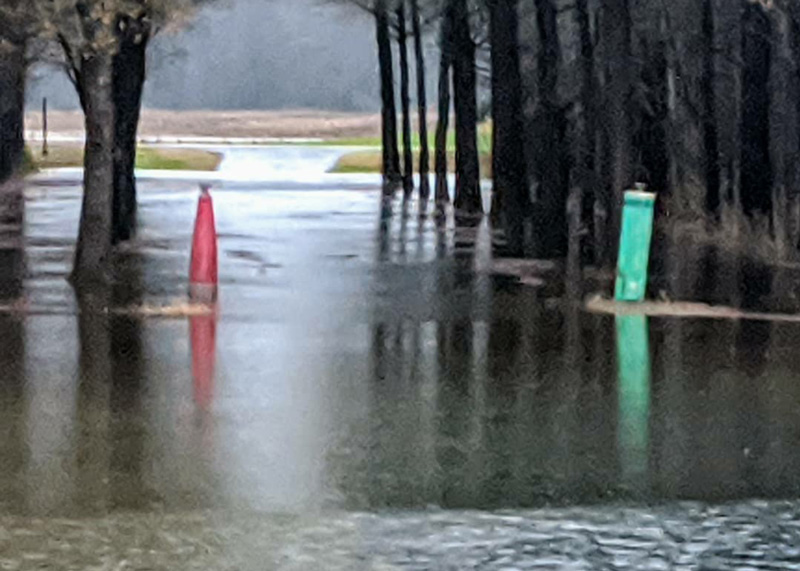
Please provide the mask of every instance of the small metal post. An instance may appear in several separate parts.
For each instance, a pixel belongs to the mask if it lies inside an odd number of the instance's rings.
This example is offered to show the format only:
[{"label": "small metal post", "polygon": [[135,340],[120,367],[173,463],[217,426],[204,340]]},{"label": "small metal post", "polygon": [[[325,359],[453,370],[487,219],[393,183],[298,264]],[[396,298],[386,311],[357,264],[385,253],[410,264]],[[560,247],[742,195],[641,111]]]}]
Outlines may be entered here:
[{"label": "small metal post", "polygon": [[43,157],[47,157],[49,153],[48,140],[48,112],[47,99],[45,96],[43,99],[42,111],[43,121],[43,132],[42,155]]}]

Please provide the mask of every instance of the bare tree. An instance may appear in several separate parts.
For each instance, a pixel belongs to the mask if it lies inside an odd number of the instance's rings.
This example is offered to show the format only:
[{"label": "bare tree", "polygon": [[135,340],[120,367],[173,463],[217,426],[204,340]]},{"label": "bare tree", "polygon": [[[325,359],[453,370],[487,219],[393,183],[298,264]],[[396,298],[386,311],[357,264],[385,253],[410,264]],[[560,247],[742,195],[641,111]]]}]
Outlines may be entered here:
[{"label": "bare tree", "polygon": [[143,91],[146,78],[147,52],[151,39],[164,30],[181,27],[195,12],[199,7],[215,0],[174,0],[170,2],[162,0],[140,2],[143,8],[138,14],[126,13],[118,14],[115,28],[118,36],[118,50],[114,57],[113,90],[114,94],[115,118],[113,232],[112,241],[116,243],[128,240],[134,235],[136,227],[137,195],[134,170],[136,159],[138,127],[141,109]]},{"label": "bare tree", "polygon": [[27,68],[26,53],[29,42],[36,29],[35,11],[25,0],[5,0],[0,9],[0,182],[4,181],[15,174],[23,164],[24,150],[24,109],[25,79]]},{"label": "bare tree", "polygon": [[452,31],[453,27],[453,12],[451,3],[448,1],[441,17],[439,39],[440,58],[438,86],[438,114],[435,138],[435,200],[439,210],[450,201],[448,182],[448,164],[447,141],[451,103],[451,76],[453,53]]},{"label": "bare tree", "polygon": [[117,30],[119,45],[118,50],[114,58],[113,79],[113,92],[115,112],[114,170],[113,218],[112,225],[113,230],[112,241],[116,243],[128,240],[133,236],[136,226],[137,198],[136,182],[134,171],[136,159],[138,126],[142,101],[142,95],[146,77],[147,46],[154,31],[150,20],[143,14],[134,19],[129,15],[118,16]]},{"label": "bare tree", "polygon": [[[133,183],[133,165],[135,160],[136,136],[144,77],[144,60],[147,41],[154,31],[188,15],[197,3],[192,0],[33,0],[37,18],[42,27],[44,37],[57,42],[63,50],[69,76],[75,87],[85,115],[86,143],[84,159],[84,197],[72,279],[76,286],[109,281],[109,261],[112,241],[129,237],[134,227],[135,207],[135,187]],[[114,226],[116,220],[119,224],[117,233]]]},{"label": "bare tree", "polygon": [[564,115],[558,92],[561,50],[556,7],[554,0],[536,0],[536,17],[539,40],[537,63],[538,103],[534,121],[537,134],[535,177],[538,181],[538,190],[534,207],[534,229],[537,255],[544,258],[558,258],[566,255],[567,243],[566,198],[566,182],[564,174],[564,164],[567,159],[564,137]]},{"label": "bare tree", "polygon": [[430,157],[427,120],[427,96],[426,81],[425,58],[419,0],[410,0],[411,6],[412,30],[414,37],[414,43],[416,66],[418,116],[420,145],[419,166],[420,183],[419,195],[422,202],[427,201],[430,195],[430,184],[429,180],[430,164]]},{"label": "bare tree", "polygon": [[713,216],[718,216],[720,205],[720,172],[715,83],[716,77],[716,67],[715,24],[715,13],[714,0],[703,0],[702,11],[702,55],[703,59],[702,92],[702,105],[706,194],[706,210]]},{"label": "bare tree", "polygon": [[73,73],[71,77],[77,88],[85,116],[86,144],[84,159],[84,193],[79,232],[72,278],[77,287],[107,282],[109,278],[109,261],[111,250],[113,188],[114,112],[113,89],[113,59],[118,47],[117,35],[114,28],[117,14],[131,7],[120,2],[80,1],[61,0],[49,2],[42,0],[38,4],[42,22],[62,46]]},{"label": "bare tree", "polygon": [[773,32],[772,47],[773,45],[770,84],[771,99],[770,120],[770,159],[774,175],[772,191],[773,216],[772,223],[773,235],[780,257],[784,258],[797,246],[790,243],[791,229],[793,223],[790,205],[791,196],[797,192],[793,187],[798,183],[796,176],[798,155],[800,151],[800,139],[798,131],[797,102],[799,94],[797,62],[793,60],[792,43],[792,24],[791,15],[784,6],[778,5],[770,13]]},{"label": "bare tree", "polygon": [[480,185],[480,173],[477,140],[477,122],[478,118],[477,99],[476,45],[472,35],[469,7],[466,0],[449,0],[452,4],[453,25],[452,32],[454,101],[456,122],[456,189],[454,205],[460,214],[470,217],[482,214],[483,208]]},{"label": "bare tree", "polygon": [[618,232],[622,201],[622,193],[632,182],[630,101],[632,81],[631,77],[632,59],[631,55],[632,27],[629,0],[606,0],[601,15],[601,30],[606,80],[605,86],[604,119],[606,146],[605,159],[608,171],[607,179],[601,187],[602,192],[597,203],[599,215],[597,219],[603,227],[599,233],[603,242],[597,245],[601,265],[613,265],[615,237]]},{"label": "bare tree", "polygon": [[[112,87],[114,103],[114,177],[112,239],[113,244],[127,240],[134,235],[136,226],[137,196],[134,169],[137,147],[137,135],[146,73],[147,51],[151,39],[161,31],[181,27],[202,5],[215,0],[117,0],[102,6],[108,18],[114,19],[111,26],[114,33]],[[65,21],[52,23],[51,34],[63,48],[66,71],[76,89],[82,106],[85,102],[81,78],[82,66],[79,46],[75,46],[76,36],[66,28],[69,24]],[[53,14],[58,8],[67,17],[84,2],[60,0],[60,8],[43,0],[36,0],[45,6],[44,11]]]},{"label": "bare tree", "polygon": [[494,182],[491,212],[493,224],[498,227],[504,224],[510,255],[522,256],[524,243],[523,220],[528,208],[526,165],[523,149],[522,88],[520,70],[518,32],[518,0],[489,0],[490,19],[493,138],[492,167]]},{"label": "bare tree", "polygon": [[770,78],[775,71],[772,66],[772,24],[768,9],[759,2],[747,1],[742,12],[742,58],[743,62],[742,85],[742,116],[740,126],[740,135],[742,143],[741,177],[742,207],[748,215],[761,214],[772,216],[772,190],[774,178],[770,154],[770,114],[771,102],[776,94],[770,92]]},{"label": "bare tree", "polygon": [[109,259],[111,252],[111,228],[114,179],[114,109],[113,84],[114,56],[117,50],[117,40],[114,27],[118,6],[108,3],[83,1],[75,2],[41,2],[45,22],[51,27],[62,46],[74,73],[72,77],[78,90],[85,117],[86,145],[84,156],[84,181],[83,204],[72,278],[77,286],[108,282],[109,277]]},{"label": "bare tree", "polygon": [[400,63],[400,72],[401,76],[400,87],[403,147],[403,170],[402,177],[403,181],[404,199],[410,198],[414,190],[413,175],[413,157],[410,110],[410,75],[409,68],[406,8],[405,0],[398,0],[395,10],[397,26],[397,39]]},{"label": "bare tree", "polygon": [[[588,0],[576,0],[576,22],[578,26],[579,44],[579,59],[580,77],[579,102],[575,116],[574,143],[574,171],[570,181],[570,196],[568,200],[568,216],[570,220],[579,222],[579,226],[573,223],[569,229],[571,241],[569,253],[572,257],[573,273],[578,272],[573,267],[580,262],[580,233],[584,225],[588,227],[592,226],[593,218],[591,214],[597,190],[596,165],[597,117],[597,81],[595,69],[595,48],[591,28],[590,8]],[[581,211],[569,212],[570,207]]]},{"label": "bare tree", "polygon": [[398,146],[396,108],[394,88],[394,78],[389,15],[387,0],[376,0],[372,9],[376,23],[376,35],[381,83],[382,121],[383,172],[384,180],[384,194],[391,195],[397,184],[401,179]]}]

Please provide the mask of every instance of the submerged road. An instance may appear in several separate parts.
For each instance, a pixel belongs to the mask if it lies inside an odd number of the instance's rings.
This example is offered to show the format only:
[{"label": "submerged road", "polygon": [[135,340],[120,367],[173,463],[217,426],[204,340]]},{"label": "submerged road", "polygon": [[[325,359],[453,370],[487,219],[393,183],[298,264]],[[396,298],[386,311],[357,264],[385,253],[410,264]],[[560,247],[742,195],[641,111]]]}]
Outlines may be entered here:
[{"label": "submerged road", "polygon": [[[418,217],[415,203],[382,220],[377,180],[324,175],[338,150],[271,147],[233,150],[216,177],[214,194],[220,246],[221,304],[220,319],[153,319],[77,314],[65,276],[70,266],[81,190],[69,173],[28,184],[21,236],[5,232],[0,289],[7,304],[24,297],[32,313],[0,316],[0,569],[783,569],[800,564],[800,361],[796,359],[800,328],[791,324],[605,317],[584,314],[545,289],[525,286],[494,271],[487,226],[463,230]],[[198,188],[189,175],[141,181],[140,237],[120,255],[117,303],[161,304],[183,297]]]},{"label": "submerged road", "polygon": [[[341,156],[349,152],[358,151],[359,147],[334,147],[291,145],[248,145],[236,146],[230,145],[212,146],[192,144],[166,145],[165,148],[195,148],[218,153],[223,157],[218,170],[214,172],[186,171],[137,170],[138,181],[165,183],[205,182],[240,188],[254,189],[319,190],[324,188],[371,189],[380,186],[380,175],[368,174],[337,174],[329,173]],[[46,186],[80,183],[82,179],[82,168],[46,169],[31,178],[35,184]]]}]

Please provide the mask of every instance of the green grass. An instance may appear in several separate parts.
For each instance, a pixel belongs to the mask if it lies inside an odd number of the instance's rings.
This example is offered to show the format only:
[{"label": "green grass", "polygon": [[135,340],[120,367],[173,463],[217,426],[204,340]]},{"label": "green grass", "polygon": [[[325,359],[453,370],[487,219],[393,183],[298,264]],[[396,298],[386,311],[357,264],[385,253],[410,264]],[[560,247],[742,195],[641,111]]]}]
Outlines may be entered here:
[{"label": "green grass", "polygon": [[53,144],[49,145],[47,156],[43,156],[42,147],[38,145],[28,148],[30,159],[30,169],[34,171],[42,169],[75,167],[82,166],[83,160],[83,147],[78,144]]},{"label": "green grass", "polygon": [[147,147],[142,147],[138,150],[136,164],[137,168],[151,170],[180,170],[203,171],[215,171],[219,166],[222,157],[215,153],[194,149],[171,149]]},{"label": "green grass", "polygon": [[[310,143],[315,146],[328,146],[333,145],[340,146],[381,147],[381,139],[378,137],[361,137],[357,138],[327,139],[325,141]],[[478,125],[478,143],[479,151],[483,154],[489,154],[491,151],[492,139],[492,123],[488,121]],[[448,152],[455,152],[455,135],[452,129],[448,132],[447,145]],[[412,149],[419,152],[421,145],[421,140],[418,133],[414,132],[412,135]],[[435,147],[435,133],[430,133],[428,138],[429,142],[429,147],[432,151]],[[305,143],[298,143],[297,144],[302,145]]]},{"label": "green grass", "polygon": [[[141,147],[137,151],[136,167],[140,169],[155,170],[175,170],[216,171],[222,158],[218,154],[196,149]],[[79,144],[60,143],[50,145],[48,155],[43,157],[41,146],[37,145],[26,149],[26,172],[33,172],[37,170],[55,168],[78,167],[83,166],[83,146]]]},{"label": "green grass", "polygon": [[490,120],[479,125],[477,134],[478,142],[477,140],[479,152],[483,155],[489,155],[492,151],[493,129],[493,125]]},{"label": "green grass", "polygon": [[[342,156],[330,172],[341,174],[381,173],[381,158],[380,141],[378,141],[375,149],[351,152]],[[484,176],[489,176],[491,172],[492,124],[488,122],[478,126],[478,146],[481,164],[481,169]],[[455,134],[449,133],[447,146],[450,171],[454,170]],[[419,135],[412,139],[412,148],[414,152],[414,170],[418,173],[419,153]],[[432,155],[435,147],[435,142],[431,136],[430,150]]]},{"label": "green grass", "polygon": [[297,145],[320,146],[342,146],[365,147],[381,147],[381,139],[378,137],[351,137],[353,138],[324,139],[326,140],[309,143],[296,143]]},{"label": "green grass", "polygon": [[341,157],[330,171],[331,173],[344,174],[352,174],[381,172],[381,165],[382,155],[380,150],[371,150],[367,151],[361,151],[348,153]]},{"label": "green grass", "polygon": [[[143,146],[138,149],[136,167],[149,170],[178,170],[213,171],[218,168],[221,158],[218,154],[196,149],[167,148]],[[352,138],[329,139],[323,141],[290,143],[300,146],[336,146],[363,147],[369,149],[354,151],[343,156],[330,172],[337,173],[379,173],[381,169],[381,139],[376,137],[350,137]],[[47,157],[43,157],[39,145],[26,149],[26,172],[33,172],[40,169],[83,166],[83,146],[75,143],[59,143],[51,145]],[[482,171],[485,175],[490,172],[492,136],[492,122],[484,122],[478,126],[478,142]],[[452,129],[448,133],[447,144],[451,173],[453,168],[452,162],[455,151],[455,135]],[[420,140],[418,133],[412,133],[412,147],[415,157],[415,170],[419,160]],[[429,145],[432,156],[435,148],[435,132],[429,135]]]},{"label": "green grass", "polygon": [[37,168],[33,155],[29,147],[25,145],[24,151],[24,155],[22,169],[22,174],[27,175],[36,172]]},{"label": "green grass", "polygon": [[[311,146],[341,146],[370,147],[379,148],[383,145],[380,137],[356,137],[354,138],[328,139],[321,141],[310,143]],[[421,140],[418,133],[412,133],[412,149],[419,150],[421,146],[420,142]],[[451,133],[448,138],[448,150],[455,150],[455,136]],[[429,147],[432,149],[435,145],[435,134],[429,137]],[[307,143],[300,142],[294,144],[301,145],[306,145]]]},{"label": "green grass", "polygon": [[[329,172],[339,174],[351,174],[380,173],[382,166],[382,154],[380,149],[374,150],[369,150],[352,152],[343,155]],[[481,172],[484,177],[491,176],[491,154],[480,153]],[[453,172],[455,168],[453,153],[449,153],[448,160],[450,172]],[[414,170],[418,173],[419,153],[414,152]],[[433,168],[433,162],[430,167]]]}]

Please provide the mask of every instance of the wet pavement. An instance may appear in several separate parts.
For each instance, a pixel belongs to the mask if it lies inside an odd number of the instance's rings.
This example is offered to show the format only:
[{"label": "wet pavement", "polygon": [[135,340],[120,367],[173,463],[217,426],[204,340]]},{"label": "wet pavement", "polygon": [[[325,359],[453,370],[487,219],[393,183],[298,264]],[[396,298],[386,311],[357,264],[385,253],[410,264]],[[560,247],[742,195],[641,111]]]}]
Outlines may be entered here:
[{"label": "wet pavement", "polygon": [[[495,271],[488,227],[461,228],[417,215],[417,205],[392,204],[392,217],[383,218],[377,187],[279,180],[275,183],[218,182],[214,193],[220,244],[220,318],[146,319],[79,311],[65,277],[77,229],[80,189],[69,183],[27,186],[22,237],[13,219],[0,221],[3,305],[23,297],[29,311],[0,317],[0,569],[783,569],[800,565],[800,406],[799,328],[797,324],[592,316],[544,287],[532,287]],[[192,181],[142,181],[140,238],[120,254],[116,304],[162,304],[183,297],[197,190]],[[278,150],[264,154],[265,171],[292,173],[290,161],[319,161]]]}]

